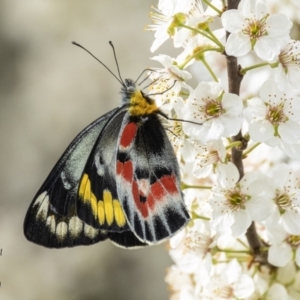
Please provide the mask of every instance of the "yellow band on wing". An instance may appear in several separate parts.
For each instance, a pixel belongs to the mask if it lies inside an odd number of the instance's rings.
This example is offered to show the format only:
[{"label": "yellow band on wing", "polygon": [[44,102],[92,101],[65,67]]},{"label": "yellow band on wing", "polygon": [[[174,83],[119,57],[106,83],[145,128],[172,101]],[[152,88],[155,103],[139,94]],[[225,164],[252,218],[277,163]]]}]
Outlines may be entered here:
[{"label": "yellow band on wing", "polygon": [[107,188],[103,192],[103,200],[97,199],[91,188],[91,183],[87,174],[84,174],[81,181],[78,191],[79,197],[83,202],[89,206],[95,218],[99,223],[100,225],[104,225],[106,223],[109,227],[115,221],[118,227],[122,227],[126,225],[126,218],[123,210],[120,203],[118,199],[113,199],[112,194]]}]

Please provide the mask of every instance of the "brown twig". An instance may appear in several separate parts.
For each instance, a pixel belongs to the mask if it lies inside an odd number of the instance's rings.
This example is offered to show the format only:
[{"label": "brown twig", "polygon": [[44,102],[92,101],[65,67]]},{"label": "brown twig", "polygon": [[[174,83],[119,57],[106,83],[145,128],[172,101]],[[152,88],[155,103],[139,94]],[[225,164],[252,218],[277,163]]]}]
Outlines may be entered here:
[{"label": "brown twig", "polygon": [[[239,95],[241,82],[243,78],[243,76],[240,71],[240,67],[236,57],[226,55],[225,52],[227,62],[228,82],[228,86],[229,92],[234,94]],[[251,225],[247,230],[246,235],[249,245],[253,252],[254,260],[263,264],[268,264],[267,259],[267,252],[262,252],[261,249],[263,245],[257,234],[254,221]],[[232,137],[232,141],[240,141],[242,146],[238,148],[236,147],[232,148],[231,158],[233,162],[238,169],[240,177],[240,180],[244,175],[244,168],[243,164],[242,155],[243,150],[247,148],[247,142],[242,135],[241,130],[238,134]],[[228,0],[228,9],[237,9],[240,0]],[[226,37],[228,37],[230,33],[226,32]]]}]

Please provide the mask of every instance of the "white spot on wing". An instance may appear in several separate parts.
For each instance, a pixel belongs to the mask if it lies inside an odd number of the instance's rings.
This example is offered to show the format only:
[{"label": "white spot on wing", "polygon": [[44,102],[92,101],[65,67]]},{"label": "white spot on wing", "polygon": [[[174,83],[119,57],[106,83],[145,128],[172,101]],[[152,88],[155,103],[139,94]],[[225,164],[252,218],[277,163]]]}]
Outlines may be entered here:
[{"label": "white spot on wing", "polygon": [[147,197],[149,193],[150,189],[150,181],[147,179],[139,179],[138,181],[137,179],[138,186],[139,192],[140,190],[140,195]]},{"label": "white spot on wing", "polygon": [[104,166],[105,165],[101,164],[100,159],[100,154],[98,151],[95,156],[95,157],[94,161],[96,166],[98,175],[103,177],[104,175]]},{"label": "white spot on wing", "polygon": [[56,223],[55,218],[52,214],[52,216],[48,216],[47,221],[46,219],[46,224],[49,228],[49,229],[52,234],[55,234],[56,230]]},{"label": "white spot on wing", "polygon": [[41,219],[45,221],[48,213],[49,205],[49,197],[47,193],[45,192],[43,192],[36,200],[33,206],[35,206],[39,204],[39,208],[36,215],[36,218]]},{"label": "white spot on wing", "polygon": [[70,234],[74,237],[78,237],[82,231],[83,229],[83,223],[77,216],[73,216],[69,221],[69,230]]},{"label": "white spot on wing", "polygon": [[65,189],[67,190],[71,189],[72,186],[71,185],[66,176],[65,172],[63,170],[60,175]]},{"label": "white spot on wing", "polygon": [[47,192],[45,191],[39,195],[35,201],[33,205],[34,208],[35,206],[41,204],[44,200],[47,195]]},{"label": "white spot on wing", "polygon": [[61,222],[57,224],[56,229],[56,234],[59,239],[64,239],[66,236],[67,235],[68,227],[67,223],[63,222]]},{"label": "white spot on wing", "polygon": [[92,239],[95,238],[99,231],[100,230],[96,229],[89,225],[85,224],[84,225],[84,234],[90,238]]}]

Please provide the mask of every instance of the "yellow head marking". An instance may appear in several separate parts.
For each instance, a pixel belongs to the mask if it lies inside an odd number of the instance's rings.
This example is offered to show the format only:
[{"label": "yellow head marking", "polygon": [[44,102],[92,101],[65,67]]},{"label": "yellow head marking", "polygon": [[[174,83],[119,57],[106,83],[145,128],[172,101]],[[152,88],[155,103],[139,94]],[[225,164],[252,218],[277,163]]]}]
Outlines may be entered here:
[{"label": "yellow head marking", "polygon": [[138,116],[149,115],[159,110],[158,109],[158,108],[153,100],[149,98],[146,99],[143,95],[140,90],[136,90],[130,97],[130,106],[129,111],[132,116]]},{"label": "yellow head marking", "polygon": [[108,190],[104,190],[103,192],[104,208],[106,220],[107,224],[110,225],[113,223],[114,217],[113,204],[112,199],[112,195],[110,191]]},{"label": "yellow head marking", "polygon": [[126,220],[125,215],[119,201],[114,199],[113,202],[114,212],[115,220],[117,224],[119,227],[123,227],[126,223]]}]

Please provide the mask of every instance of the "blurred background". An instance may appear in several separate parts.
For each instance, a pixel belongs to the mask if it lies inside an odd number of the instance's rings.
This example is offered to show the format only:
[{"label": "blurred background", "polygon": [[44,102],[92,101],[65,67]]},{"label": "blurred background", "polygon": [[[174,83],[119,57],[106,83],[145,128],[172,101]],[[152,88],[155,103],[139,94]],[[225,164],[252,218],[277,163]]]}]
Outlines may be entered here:
[{"label": "blurred background", "polygon": [[120,84],[100,64],[84,51],[71,44],[73,40],[83,45],[97,56],[116,73],[116,68],[109,40],[114,41],[122,76],[135,79],[143,69],[153,64],[148,58],[154,55],[149,51],[153,38],[153,33],[144,31],[145,25],[150,22],[148,17],[151,5],[157,4],[149,0],[144,1],[130,0],[125,1],[93,0],[86,1],[72,0],[32,1],[1,0],[0,21],[0,131],[0,151],[1,155],[0,164],[0,248],[2,252],[0,259],[0,299],[8,300],[15,299],[65,299],[104,299],[108,300],[129,299],[168,299],[168,291],[164,280],[166,268],[172,264],[166,250],[167,244],[131,251],[117,248],[108,241],[92,246],[58,250],[47,249],[28,242],[23,235],[23,220],[33,197],[60,156],[76,134],[96,118],[118,105],[120,101]]}]

